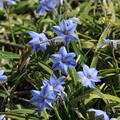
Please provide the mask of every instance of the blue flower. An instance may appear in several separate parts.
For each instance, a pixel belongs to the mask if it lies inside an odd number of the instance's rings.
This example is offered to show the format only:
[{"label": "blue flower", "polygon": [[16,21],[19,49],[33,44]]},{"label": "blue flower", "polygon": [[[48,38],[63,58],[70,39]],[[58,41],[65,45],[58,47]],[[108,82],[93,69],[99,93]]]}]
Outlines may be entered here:
[{"label": "blue flower", "polygon": [[115,49],[117,49],[117,44],[120,44],[120,40],[116,40],[104,39],[103,41],[104,43],[99,45],[98,48],[102,48],[106,47],[110,45]]},{"label": "blue flower", "polygon": [[6,116],[4,115],[0,115],[0,120],[4,120],[2,119]]},{"label": "blue flower", "polygon": [[50,78],[50,80],[44,80],[43,83],[45,85],[49,85],[51,89],[52,91],[53,89],[54,94],[57,95],[57,93],[65,91],[64,90],[64,89],[62,85],[65,79],[65,77],[60,77],[58,80],[57,78],[53,73]]},{"label": "blue flower", "polygon": [[46,46],[48,44],[49,44],[48,40],[44,33],[39,34],[35,32],[31,31],[30,30],[29,34],[33,39],[27,43],[34,48],[33,49],[34,52],[38,52],[40,49],[44,51],[47,49]]},{"label": "blue flower", "polygon": [[78,36],[75,34],[74,33],[75,29],[76,30],[77,25],[76,24],[71,21],[73,20],[62,20],[60,24],[60,26],[53,26],[53,30],[57,35],[58,36],[65,38],[64,39],[63,43],[65,44],[63,45],[68,45],[71,39],[72,40],[78,40]]},{"label": "blue flower", "polygon": [[46,108],[50,110],[53,108],[52,104],[51,103],[55,101],[56,98],[55,97],[53,91],[51,91],[48,85],[44,85],[46,86],[42,87],[41,91],[33,90],[32,89],[31,93],[33,97],[30,101],[31,104],[37,104],[38,108],[38,111],[39,113],[42,112],[43,109]]},{"label": "blue flower", "polygon": [[90,112],[95,112],[95,118],[98,117],[102,115],[104,116],[104,119],[102,120],[109,120],[109,116],[106,114],[107,113],[101,110],[91,109],[87,110]]},{"label": "blue flower", "polygon": [[4,3],[8,4],[7,5],[11,4],[15,4],[17,3],[13,0],[0,0],[0,7],[3,8],[4,8]]},{"label": "blue flower", "polygon": [[95,84],[95,82],[100,82],[101,80],[97,77],[97,73],[98,73],[96,69],[94,68],[90,68],[86,65],[83,65],[83,72],[77,72],[77,74],[82,80],[83,87],[84,86],[89,86],[90,88],[94,88]]},{"label": "blue flower", "polygon": [[39,2],[39,6],[37,10],[36,11],[39,15],[43,15],[46,10],[48,11],[52,11],[54,9],[54,5],[52,1],[53,0],[42,0]]},{"label": "blue flower", "polygon": [[3,75],[4,71],[5,70],[0,70],[0,82],[1,82],[7,79],[7,76]]},{"label": "blue flower", "polygon": [[67,53],[66,49],[64,46],[59,49],[59,54],[55,54],[51,55],[51,59],[53,59],[55,63],[53,64],[52,69],[55,70],[61,70],[62,73],[65,74],[67,73],[67,69],[69,68],[76,67],[77,63],[72,59],[76,56],[75,53]]}]

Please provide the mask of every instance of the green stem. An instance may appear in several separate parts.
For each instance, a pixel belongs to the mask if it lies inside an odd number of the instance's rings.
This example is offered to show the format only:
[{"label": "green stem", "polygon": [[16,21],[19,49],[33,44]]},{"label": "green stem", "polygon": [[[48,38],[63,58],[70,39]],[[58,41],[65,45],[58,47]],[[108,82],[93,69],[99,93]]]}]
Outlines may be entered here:
[{"label": "green stem", "polygon": [[55,104],[54,110],[58,120],[62,120],[57,109],[56,105]]},{"label": "green stem", "polygon": [[8,20],[10,30],[12,37],[13,42],[16,43],[13,30],[11,24],[9,15],[9,11],[6,9],[8,8],[5,9]]}]

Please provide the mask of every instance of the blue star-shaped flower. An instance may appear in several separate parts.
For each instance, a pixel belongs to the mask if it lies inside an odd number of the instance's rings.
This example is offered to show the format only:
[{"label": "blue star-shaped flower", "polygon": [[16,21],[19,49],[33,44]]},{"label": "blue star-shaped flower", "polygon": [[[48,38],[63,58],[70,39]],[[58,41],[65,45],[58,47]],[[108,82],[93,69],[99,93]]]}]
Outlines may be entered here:
[{"label": "blue star-shaped flower", "polygon": [[34,52],[38,52],[40,49],[44,51],[47,49],[46,46],[48,44],[49,44],[48,40],[44,33],[39,34],[35,32],[31,31],[30,30],[29,34],[33,39],[27,43],[34,48],[33,49]]},{"label": "blue star-shaped flower", "polygon": [[48,11],[52,11],[54,9],[54,5],[52,1],[53,0],[42,0],[39,2],[39,6],[37,10],[36,11],[39,15],[43,15],[46,10]]},{"label": "blue star-shaped flower", "polygon": [[63,92],[64,89],[62,85],[65,79],[65,77],[60,77],[58,80],[57,78],[53,73],[50,78],[50,80],[45,80],[44,79],[43,84],[46,85],[48,84],[50,87],[52,91],[53,89],[53,91],[56,97],[57,93],[62,92]]},{"label": "blue star-shaped flower", "polygon": [[0,0],[0,7],[3,8],[4,8],[4,3],[8,4],[7,5],[11,4],[15,4],[17,3],[13,0]]},{"label": "blue star-shaped flower", "polygon": [[5,70],[0,70],[0,82],[1,82],[7,79],[7,76],[3,75],[4,71]]},{"label": "blue star-shaped flower", "polygon": [[33,90],[32,89],[31,93],[33,97],[30,101],[31,104],[37,104],[38,106],[38,111],[39,113],[42,112],[43,109],[46,108],[50,110],[53,108],[52,104],[51,103],[55,101],[56,98],[55,97],[53,91],[51,91],[49,85],[44,85],[46,86],[42,87],[41,91]]},{"label": "blue star-shaped flower", "polygon": [[0,115],[0,120],[4,120],[2,119],[6,116],[4,115]]},{"label": "blue star-shaped flower", "polygon": [[55,70],[61,70],[62,73],[65,74],[67,73],[67,70],[70,66],[70,68],[75,67],[76,67],[77,63],[72,59],[76,56],[75,53],[67,53],[66,49],[64,46],[59,49],[59,54],[55,54],[51,55],[51,59],[53,59],[55,63],[53,64],[52,69]]},{"label": "blue star-shaped flower", "polygon": [[71,39],[72,40],[78,40],[78,36],[75,34],[74,33],[75,29],[76,30],[77,25],[76,24],[71,21],[73,20],[62,20],[60,24],[60,26],[53,26],[53,30],[57,35],[58,36],[65,38],[64,39],[63,43],[65,44],[63,45],[68,45]]},{"label": "blue star-shaped flower", "polygon": [[94,88],[95,84],[95,82],[100,82],[101,81],[97,76],[97,70],[94,68],[90,68],[86,65],[83,65],[83,72],[77,72],[77,74],[82,80],[83,87],[84,86],[89,86],[90,88]]},{"label": "blue star-shaped flower", "polygon": [[87,110],[90,112],[95,112],[95,118],[102,115],[104,116],[104,119],[102,120],[110,120],[108,115],[106,114],[107,113],[101,110],[91,109]]}]

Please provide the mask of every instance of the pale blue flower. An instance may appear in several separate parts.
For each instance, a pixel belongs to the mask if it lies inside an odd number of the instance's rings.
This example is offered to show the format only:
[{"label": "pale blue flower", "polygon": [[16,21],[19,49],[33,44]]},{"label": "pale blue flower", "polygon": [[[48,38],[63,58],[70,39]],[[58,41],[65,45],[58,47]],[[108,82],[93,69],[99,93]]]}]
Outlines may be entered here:
[{"label": "pale blue flower", "polygon": [[73,32],[76,30],[77,25],[74,23],[73,22],[71,19],[69,20],[62,20],[60,24],[60,26],[53,26],[53,30],[57,35],[57,36],[65,38],[64,39],[64,41],[60,41],[64,43],[64,45],[68,45],[71,40],[76,40],[74,41],[78,40],[78,36]]},{"label": "pale blue flower", "polygon": [[7,79],[7,76],[3,75],[4,71],[5,70],[0,70],[0,82],[1,82]]},{"label": "pale blue flower", "polygon": [[54,5],[52,0],[42,0],[39,2],[39,6],[37,10],[36,11],[39,15],[43,15],[45,11],[52,11],[54,9]]},{"label": "pale blue flower", "polygon": [[[101,110],[91,109],[87,110],[90,112],[95,112],[95,118],[99,116],[103,115],[104,117],[104,119],[102,120],[110,120],[108,115],[106,114],[107,113]],[[96,120],[97,119],[95,119],[95,120]]]},{"label": "pale blue flower", "polygon": [[57,78],[53,73],[50,78],[50,80],[44,80],[43,83],[45,86],[46,84],[50,86],[51,90],[53,90],[54,94],[57,95],[57,93],[63,92],[64,89],[62,85],[65,79],[65,77],[60,77],[58,80]]},{"label": "pale blue flower", "polygon": [[29,35],[33,38],[32,40],[28,42],[29,45],[33,47],[33,51],[36,52],[38,52],[40,49],[44,51],[47,49],[46,45],[49,44],[48,40],[45,34],[43,33],[39,33],[41,34],[31,31],[29,31]]},{"label": "pale blue flower", "polygon": [[46,85],[42,87],[41,91],[33,90],[32,89],[31,93],[33,97],[30,101],[31,104],[37,104],[38,108],[38,111],[39,113],[42,112],[43,109],[45,108],[50,110],[54,108],[53,107],[51,103],[55,101],[56,98],[55,97],[53,91],[51,91],[49,85]]},{"label": "pale blue flower", "polygon": [[117,49],[117,44],[120,44],[120,40],[116,40],[104,39],[103,42],[105,42],[97,47],[99,48],[103,48],[108,46],[111,45],[113,46],[113,48]]},{"label": "pale blue flower", "polygon": [[55,54],[51,55],[51,59],[55,60],[54,61],[54,63],[52,67],[53,70],[59,70],[64,74],[66,74],[68,69],[68,68],[72,68],[76,67],[77,63],[72,59],[76,56],[75,53],[67,53],[66,49],[64,46],[59,49],[59,54]]},{"label": "pale blue flower", "polygon": [[98,73],[96,69],[94,68],[90,68],[86,65],[84,63],[83,68],[83,72],[77,72],[78,78],[79,76],[82,80],[83,87],[84,86],[89,86],[90,88],[94,88],[95,84],[95,82],[100,82],[101,80],[97,77],[97,73]]}]

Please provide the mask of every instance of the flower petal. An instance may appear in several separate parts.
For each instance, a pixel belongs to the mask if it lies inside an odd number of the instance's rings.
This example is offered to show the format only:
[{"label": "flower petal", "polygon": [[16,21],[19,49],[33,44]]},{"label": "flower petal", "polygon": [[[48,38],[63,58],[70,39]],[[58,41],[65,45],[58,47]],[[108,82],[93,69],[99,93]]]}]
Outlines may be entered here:
[{"label": "flower petal", "polygon": [[78,36],[75,34],[73,33],[69,35],[71,40],[78,40]]},{"label": "flower petal", "polygon": [[77,55],[74,53],[69,53],[65,56],[65,60],[68,60],[75,57]]},{"label": "flower petal", "polygon": [[61,62],[60,65],[60,69],[63,74],[66,74],[67,72],[68,66],[65,64]]},{"label": "flower petal", "polygon": [[61,56],[64,57],[68,54],[67,53],[66,48],[63,46],[59,49],[59,54],[63,55]]},{"label": "flower petal", "polygon": [[28,34],[33,38],[39,38],[39,33],[33,32],[34,31],[29,31]]},{"label": "flower petal", "polygon": [[53,70],[59,70],[60,69],[60,65],[59,67],[60,63],[58,62],[57,62],[53,64],[52,67]]},{"label": "flower petal", "polygon": [[0,76],[3,75],[4,71],[5,70],[0,70]]},{"label": "flower petal", "polygon": [[7,76],[3,75],[1,76],[0,77],[0,82],[1,82],[7,79]]},{"label": "flower petal", "polygon": [[2,120],[5,116],[6,115],[0,115],[0,120]]},{"label": "flower petal", "polygon": [[53,30],[58,36],[62,36],[60,35],[63,34],[63,33],[60,28],[59,26],[53,26]]},{"label": "flower petal", "polygon": [[60,54],[54,54],[49,57],[54,60],[56,62],[57,62],[61,61],[62,57]]},{"label": "flower petal", "polygon": [[28,42],[28,45],[32,46],[40,44],[39,38],[36,38],[32,39],[32,40]]},{"label": "flower petal", "polygon": [[39,7],[36,11],[36,13],[40,15],[41,16],[44,14],[45,10],[44,8]]},{"label": "flower petal", "polygon": [[90,75],[90,69],[85,63],[83,66],[83,71],[85,75],[86,76]]},{"label": "flower petal", "polygon": [[77,76],[81,78],[81,79],[85,77],[83,72],[77,72]]},{"label": "flower petal", "polygon": [[57,79],[58,78],[54,75],[56,74],[52,74],[50,78],[50,81],[51,85],[56,85]]}]

